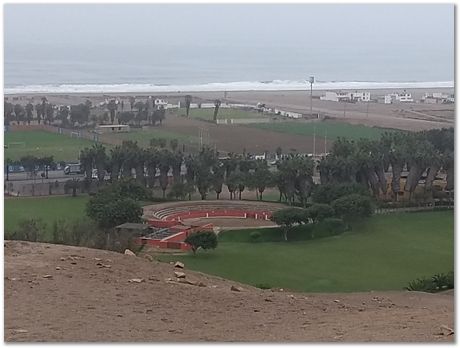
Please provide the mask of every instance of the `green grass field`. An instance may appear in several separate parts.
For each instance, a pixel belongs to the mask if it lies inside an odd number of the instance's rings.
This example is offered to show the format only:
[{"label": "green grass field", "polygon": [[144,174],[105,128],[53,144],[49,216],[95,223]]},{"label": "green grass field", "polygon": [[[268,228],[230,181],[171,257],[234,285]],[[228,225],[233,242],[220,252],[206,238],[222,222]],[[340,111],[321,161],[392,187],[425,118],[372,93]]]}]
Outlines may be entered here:
[{"label": "green grass field", "polygon": [[[234,119],[249,118],[253,118],[262,117],[261,114],[256,112],[236,109],[224,108],[220,108],[218,114],[218,119]],[[190,117],[202,119],[207,120],[213,120],[214,109],[190,109]],[[177,115],[185,115],[186,113],[185,108],[180,108]]]},{"label": "green grass field", "polygon": [[352,139],[366,138],[375,139],[379,139],[384,132],[390,130],[381,128],[369,127],[362,125],[354,125],[345,123],[325,122],[312,123],[302,122],[296,122],[291,122],[268,123],[256,124],[252,124],[249,126],[262,129],[292,134],[311,136],[316,132],[317,138],[323,138],[326,134],[328,140],[334,140],[339,137],[346,137]]},{"label": "green grass field", "polygon": [[177,139],[181,143],[187,144],[194,143],[198,143],[198,137],[181,134],[168,131],[167,131],[160,128],[156,129],[140,130],[131,129],[131,131],[127,133],[120,133],[108,134],[103,137],[125,140],[137,141],[139,145],[145,147],[149,146],[151,138],[163,138],[168,141],[172,139]]},{"label": "green grass field", "polygon": [[85,206],[90,197],[84,195],[75,197],[66,196],[44,197],[34,197],[12,198],[4,199],[4,221],[5,231],[13,230],[21,220],[28,218],[41,218],[47,225],[49,231],[55,219],[62,219],[69,222],[73,220],[86,219]]},{"label": "green grass field", "polygon": [[[18,160],[23,156],[28,155],[33,155],[38,157],[54,155],[54,161],[73,161],[77,160],[81,149],[85,147],[92,146],[93,142],[92,141],[80,138],[71,138],[70,136],[42,131],[12,131],[4,133],[4,144],[8,146],[4,151],[5,159]],[[20,145],[11,145],[11,143],[24,143],[24,146]]]},{"label": "green grass field", "polygon": [[262,284],[294,290],[312,292],[341,292],[380,290],[401,290],[412,280],[419,277],[452,270],[454,266],[454,216],[452,211],[437,211],[439,212],[405,213],[373,217],[354,225],[353,230],[339,236],[314,240],[298,242],[255,243],[239,242],[243,238],[236,233],[233,242],[230,234],[236,231],[228,231],[226,237],[222,237],[216,250],[207,252],[200,251],[196,256],[189,254],[181,256],[161,256],[162,261],[181,260],[187,268],[215,275],[253,285]]}]

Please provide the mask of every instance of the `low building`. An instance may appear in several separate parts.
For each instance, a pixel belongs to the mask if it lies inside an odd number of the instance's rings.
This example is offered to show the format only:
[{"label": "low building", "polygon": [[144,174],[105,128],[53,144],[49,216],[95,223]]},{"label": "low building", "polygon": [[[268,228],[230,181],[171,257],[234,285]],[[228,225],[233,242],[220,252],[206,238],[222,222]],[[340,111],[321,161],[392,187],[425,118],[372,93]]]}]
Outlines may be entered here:
[{"label": "low building", "polygon": [[384,96],[384,103],[387,104],[391,104],[397,102],[405,103],[408,102],[414,102],[414,101],[411,94],[405,91],[402,93],[391,93]]},{"label": "low building", "polygon": [[112,133],[129,132],[130,130],[130,126],[128,125],[114,124],[110,125],[100,125],[96,126],[95,132],[99,134]]},{"label": "low building", "polygon": [[341,102],[369,102],[370,100],[370,92],[364,92],[366,91],[359,92],[357,91],[353,92],[331,91],[326,91],[324,95],[320,97],[320,100],[328,101]]},{"label": "low building", "polygon": [[440,92],[436,92],[432,93],[425,93],[424,97],[422,97],[421,101],[422,103],[431,104],[440,104],[453,103],[455,102],[454,95]]}]

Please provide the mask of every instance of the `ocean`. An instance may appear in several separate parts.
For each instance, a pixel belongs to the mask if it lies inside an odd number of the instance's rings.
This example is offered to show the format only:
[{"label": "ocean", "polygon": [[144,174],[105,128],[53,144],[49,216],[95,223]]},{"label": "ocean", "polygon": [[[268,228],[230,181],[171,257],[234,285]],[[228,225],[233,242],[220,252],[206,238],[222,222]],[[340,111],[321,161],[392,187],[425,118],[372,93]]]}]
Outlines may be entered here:
[{"label": "ocean", "polygon": [[[4,89],[5,94],[21,93],[124,92],[224,91],[247,90],[298,90],[306,88],[308,77],[313,74],[316,78],[315,89],[347,89],[423,88],[454,87],[454,59],[450,52],[435,50],[428,54],[421,48],[397,45],[381,47],[378,43],[374,45],[348,47],[345,43],[329,43],[312,48],[294,45],[274,46],[258,44],[227,45],[223,43],[196,41],[192,38],[183,44],[164,44],[157,46],[153,43],[137,44],[126,42],[116,42],[116,38],[110,38],[110,44],[96,44],[34,43],[26,45],[17,45],[10,43],[5,46]],[[452,64],[438,64],[439,60]]]}]

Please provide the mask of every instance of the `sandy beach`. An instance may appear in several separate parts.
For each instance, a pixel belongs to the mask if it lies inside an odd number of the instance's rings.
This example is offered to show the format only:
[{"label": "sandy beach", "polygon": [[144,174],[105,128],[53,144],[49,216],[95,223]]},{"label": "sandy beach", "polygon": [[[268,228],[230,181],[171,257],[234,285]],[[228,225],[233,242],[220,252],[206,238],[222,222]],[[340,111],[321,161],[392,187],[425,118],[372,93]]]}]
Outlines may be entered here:
[{"label": "sandy beach", "polygon": [[[325,91],[313,90],[313,113],[319,113],[336,121],[363,125],[416,131],[421,130],[454,126],[455,120],[455,104],[440,104],[406,103],[385,104],[373,102],[367,103],[342,103],[320,100],[319,98]],[[172,103],[184,100],[184,96],[188,94],[192,95],[196,101],[213,101],[218,98],[225,102],[238,103],[245,103],[255,105],[259,102],[264,103],[268,106],[285,110],[307,114],[310,112],[310,95],[308,90],[303,91],[243,91],[221,92],[190,92],[182,91],[174,93],[98,93],[44,94],[6,95],[9,102],[26,104],[29,100],[36,104],[45,94],[50,102],[56,104],[68,105],[83,102],[88,99],[92,101],[94,105],[112,97],[116,97],[122,100],[134,95],[140,99],[146,98],[149,94]],[[425,93],[441,92],[446,93],[455,93],[453,88],[440,88],[438,89],[412,89],[407,91],[412,94],[415,101],[419,101]],[[372,99],[389,93],[402,92],[401,90],[370,90]]]}]

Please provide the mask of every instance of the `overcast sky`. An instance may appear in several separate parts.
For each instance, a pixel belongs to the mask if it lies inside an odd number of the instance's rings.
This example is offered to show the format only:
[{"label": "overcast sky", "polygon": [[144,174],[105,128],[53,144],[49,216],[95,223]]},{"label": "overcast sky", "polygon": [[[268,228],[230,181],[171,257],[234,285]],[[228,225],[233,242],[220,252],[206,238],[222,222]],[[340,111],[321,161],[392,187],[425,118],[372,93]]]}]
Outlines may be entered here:
[{"label": "overcast sky", "polygon": [[376,43],[407,44],[451,51],[453,56],[454,38],[454,5],[394,5],[390,4],[376,5],[339,5],[333,4],[325,5],[305,4],[283,5],[222,5],[212,4],[190,5],[179,4],[175,5],[151,4],[124,5],[110,4],[97,5],[83,4],[71,5],[49,4],[7,4],[5,8],[5,43],[9,45],[35,42],[92,43],[98,44],[123,42],[142,43],[186,43],[214,42],[224,44],[305,45],[313,47],[317,44],[345,42],[355,45],[363,45]]}]

